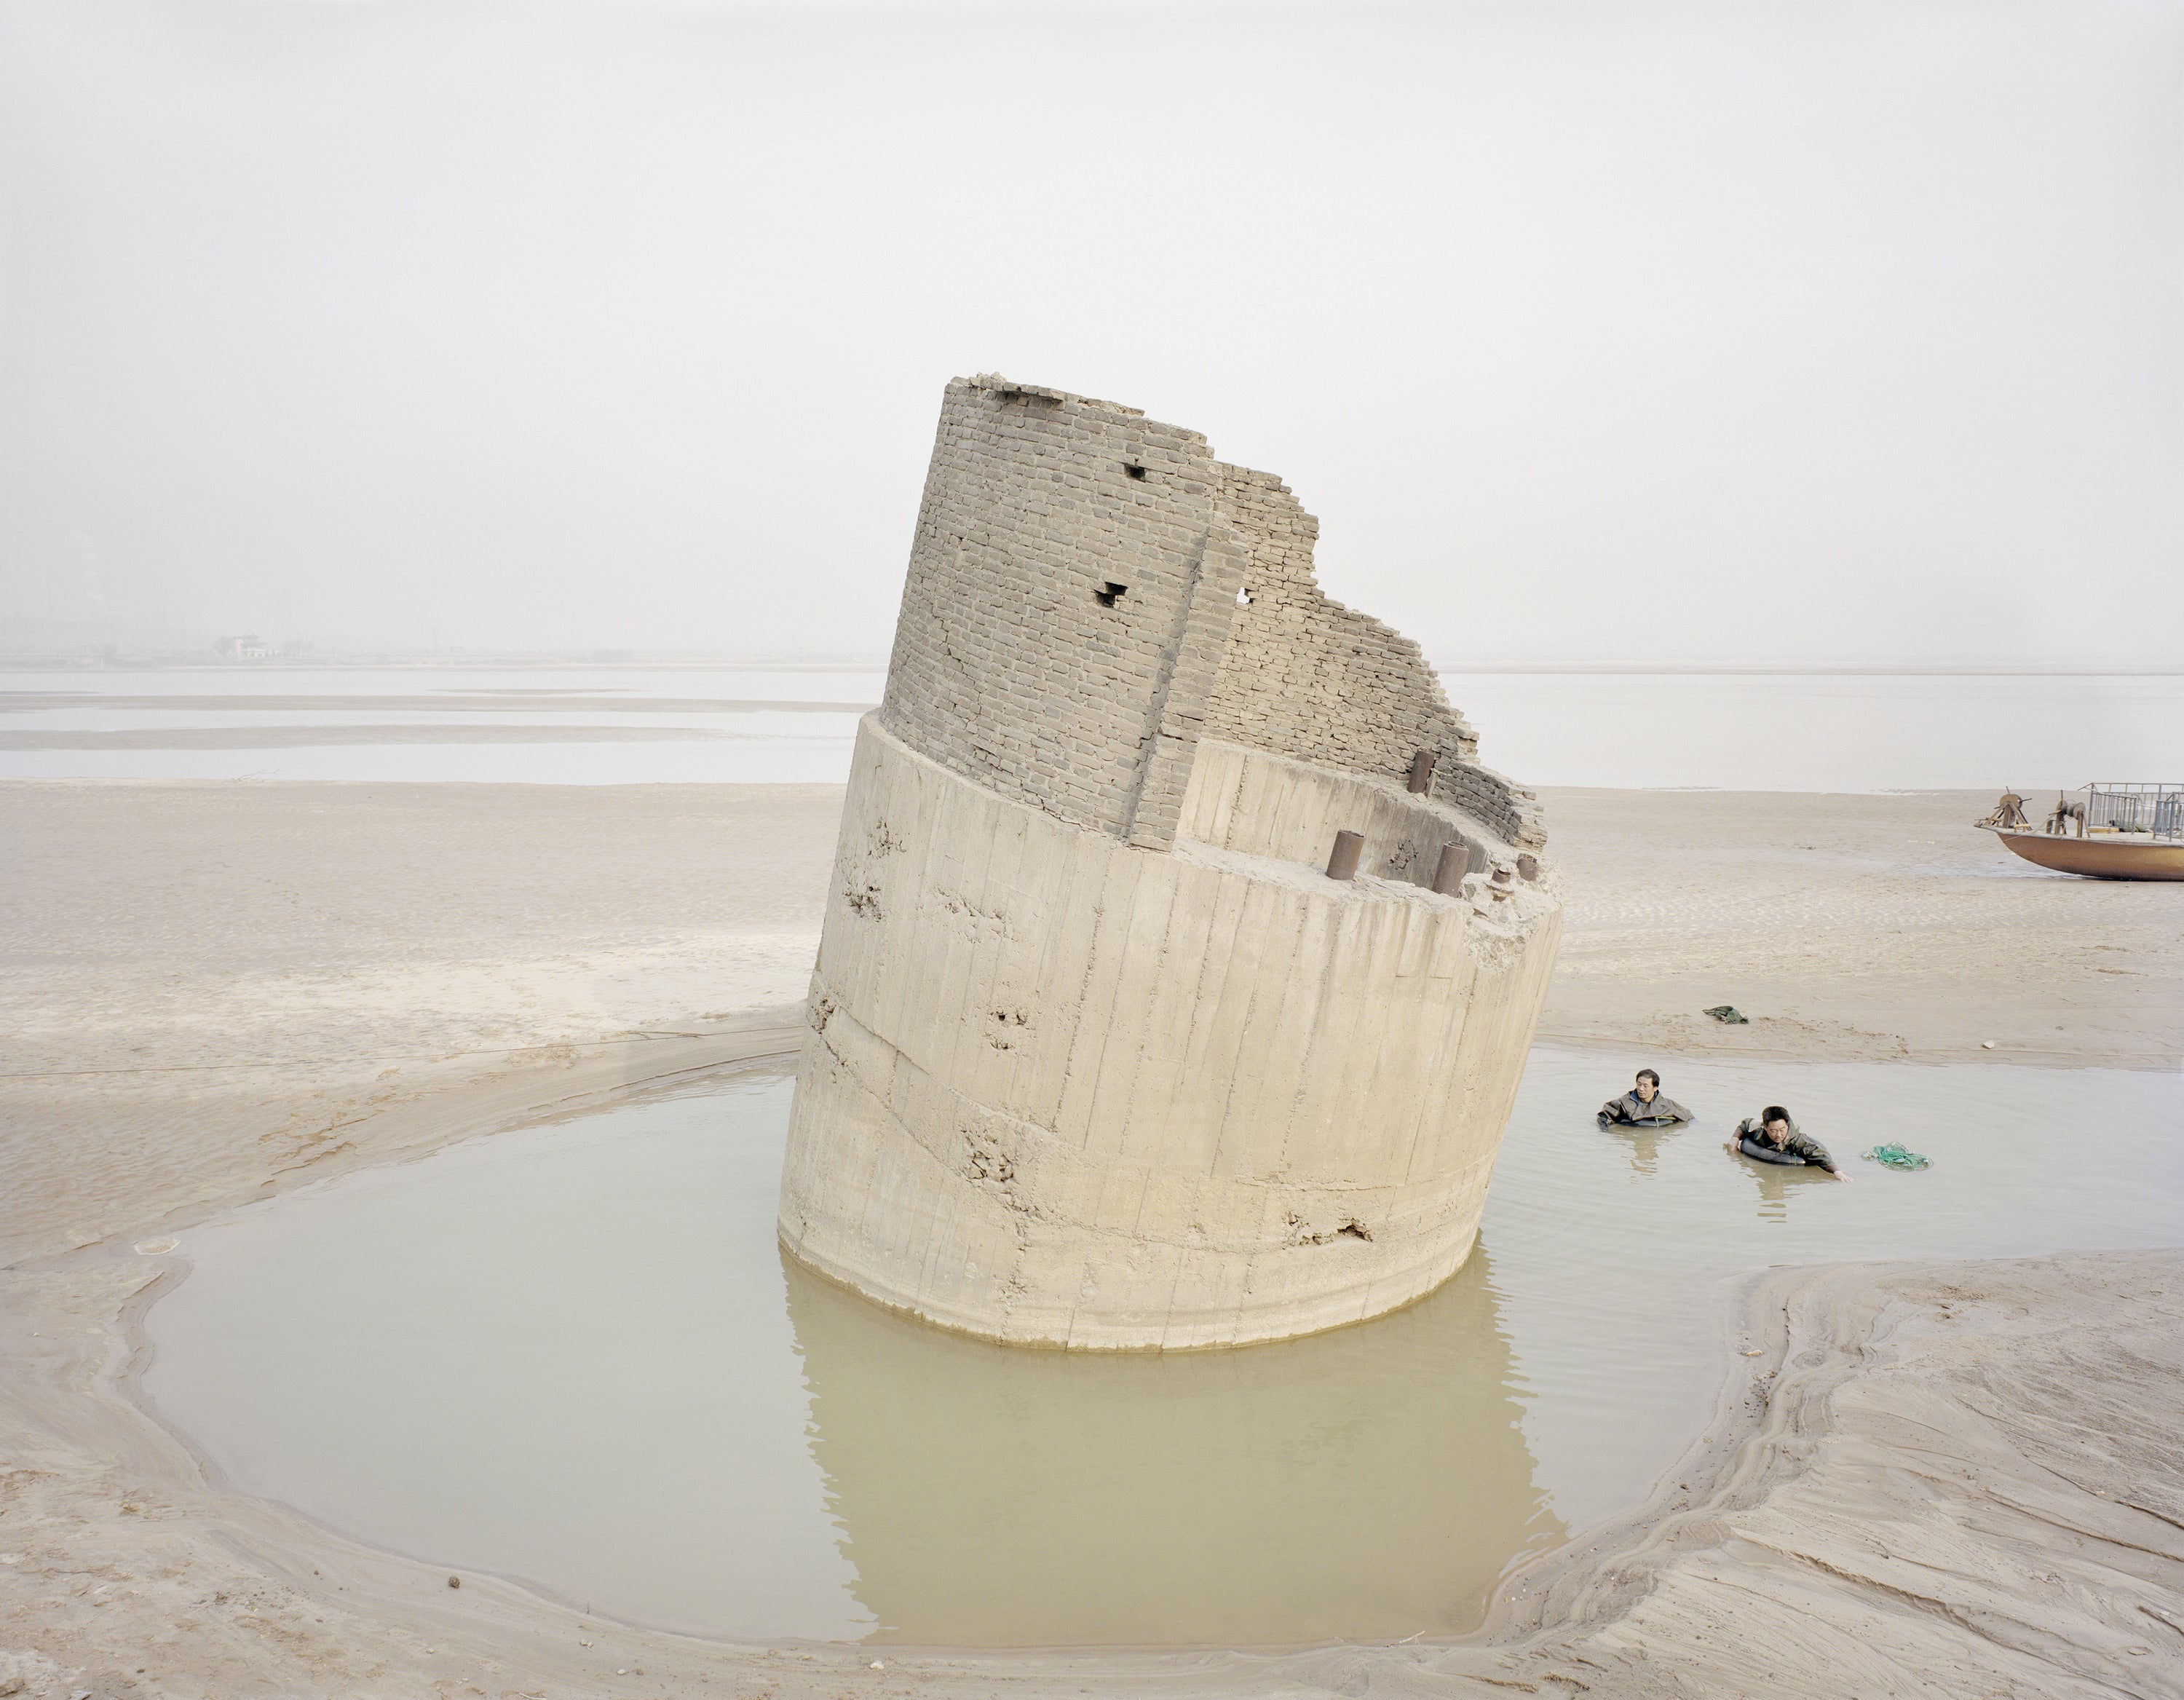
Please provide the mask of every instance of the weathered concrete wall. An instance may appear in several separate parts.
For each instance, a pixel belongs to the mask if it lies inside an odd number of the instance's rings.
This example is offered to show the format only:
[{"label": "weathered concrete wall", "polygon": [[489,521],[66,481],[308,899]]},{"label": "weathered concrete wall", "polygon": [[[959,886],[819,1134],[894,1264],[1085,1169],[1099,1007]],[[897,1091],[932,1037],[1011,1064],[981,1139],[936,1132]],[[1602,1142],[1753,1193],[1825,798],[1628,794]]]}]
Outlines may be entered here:
[{"label": "weathered concrete wall", "polygon": [[1180,825],[1181,836],[1206,845],[1313,867],[1323,867],[1337,830],[1358,831],[1365,840],[1360,871],[1416,885],[1430,887],[1443,846],[1459,839],[1471,850],[1473,865],[1515,869],[1517,856],[1491,828],[1468,812],[1429,796],[1415,795],[1384,778],[1342,773],[1224,741],[1201,739]]},{"label": "weathered concrete wall", "polygon": [[[1278,479],[1216,462],[1203,439],[1121,407],[986,376],[948,387],[883,706],[861,727],[817,968],[784,1176],[781,1232],[796,1257],[866,1295],[951,1327],[1008,1340],[1105,1348],[1219,1346],[1306,1333],[1374,1315],[1430,1290],[1467,1255],[1551,967],[1560,918],[1552,869],[1517,856],[1545,842],[1531,798],[1475,765],[1475,743],[1408,639],[1321,596],[1311,572],[1315,524]],[[1460,840],[1481,868],[1455,898],[1427,889],[1444,846]],[[1364,834],[1361,877],[1339,883],[1322,871],[1337,830]],[[1429,794],[1410,795],[1401,783],[1419,749],[1440,757]]]},{"label": "weathered concrete wall", "polygon": [[1358,1321],[1431,1290],[1468,1255],[1552,961],[1560,911],[1551,890],[1524,883],[1499,899],[1474,875],[1462,900],[1367,875],[1345,884],[1301,865],[1192,844],[1151,854],[969,783],[909,750],[868,716],[857,745],[799,1080],[780,1223],[795,1256],[865,1294],[944,1325],[1006,1340],[1099,1347],[1199,1347],[1282,1337]]}]

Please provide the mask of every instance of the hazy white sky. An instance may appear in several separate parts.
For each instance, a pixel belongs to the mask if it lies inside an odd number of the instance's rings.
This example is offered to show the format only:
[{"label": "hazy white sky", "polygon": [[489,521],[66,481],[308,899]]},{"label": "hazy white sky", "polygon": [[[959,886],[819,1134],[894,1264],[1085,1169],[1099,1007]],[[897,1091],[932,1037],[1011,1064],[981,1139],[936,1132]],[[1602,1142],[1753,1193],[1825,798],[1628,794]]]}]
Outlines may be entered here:
[{"label": "hazy white sky", "polygon": [[983,370],[1117,399],[1208,433],[1223,457],[1281,473],[1323,521],[1322,584],[1457,661],[2178,663],[2184,531],[2184,17],[2178,6],[2098,0],[1373,5],[823,5],[6,2],[0,46],[0,612],[172,618],[344,640],[884,652],[943,383]]}]

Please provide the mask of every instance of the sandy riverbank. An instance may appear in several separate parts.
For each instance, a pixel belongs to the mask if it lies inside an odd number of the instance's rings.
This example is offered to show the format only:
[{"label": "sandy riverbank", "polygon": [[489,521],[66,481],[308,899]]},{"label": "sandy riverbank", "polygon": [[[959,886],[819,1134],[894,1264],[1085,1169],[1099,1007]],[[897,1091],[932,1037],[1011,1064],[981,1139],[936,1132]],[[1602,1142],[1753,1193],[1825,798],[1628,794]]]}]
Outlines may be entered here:
[{"label": "sandy riverbank", "polygon": [[2184,1692],[2184,1256],[2169,1250],[2022,1260],[1781,1270],[1748,1284],[1742,1320],[1753,1356],[1747,1375],[1724,1389],[1712,1424],[1642,1507],[1554,1554],[1514,1581],[1489,1636],[1507,1650],[1486,1664],[1468,1648],[1446,1660],[1449,1671],[1622,1695],[2091,1697]]},{"label": "sandy riverbank", "polygon": [[[1541,1036],[1559,1042],[1797,1057],[2176,1067],[2184,1062],[2184,904],[2159,884],[2086,880],[2036,869],[1968,825],[1993,805],[1992,794],[1952,792],[1864,795],[1552,790],[1542,793],[1568,894],[1566,936]],[[1724,1027],[1700,1012],[1727,1002],[1752,1017],[1750,1026]]]},{"label": "sandy riverbank", "polygon": [[[1510,1680],[1555,1693],[1558,1669],[1602,1692],[2151,1692],[2176,1683],[2184,1635],[2155,1610],[2130,1653],[2117,1626],[2142,1602],[2084,1580],[2103,1564],[2175,1601],[2184,1469],[2172,1441],[2184,1390],[2173,1343],[2184,1262],[2166,1255],[1777,1277],[1756,1303],[1784,1320],[1755,1365],[1790,1364],[1760,1405],[1741,1387],[1665,1497],[1535,1568],[1472,1646],[1269,1654],[881,1656],[838,1647],[754,1652],[616,1629],[482,1577],[451,1591],[443,1572],[362,1550],[281,1509],[226,1493],[127,1397],[131,1329],[158,1264],[131,1249],[239,1201],[794,1042],[839,805],[833,787],[577,788],[13,782],[0,789],[8,1047],[0,1157],[11,1181],[0,1257],[0,1676],[36,1694],[926,1692],[1504,1692]],[[2184,915],[2171,888],[2102,885],[2024,872],[1964,823],[1984,799],[1560,792],[1546,800],[1574,897],[1548,1037],[1641,1049],[2174,1067],[2184,1022]],[[1753,1025],[1721,1029],[1696,1011],[1727,1000]],[[1846,1686],[1821,1659],[1885,1660]],[[2091,1406],[2101,1455],[2074,1426]]]}]

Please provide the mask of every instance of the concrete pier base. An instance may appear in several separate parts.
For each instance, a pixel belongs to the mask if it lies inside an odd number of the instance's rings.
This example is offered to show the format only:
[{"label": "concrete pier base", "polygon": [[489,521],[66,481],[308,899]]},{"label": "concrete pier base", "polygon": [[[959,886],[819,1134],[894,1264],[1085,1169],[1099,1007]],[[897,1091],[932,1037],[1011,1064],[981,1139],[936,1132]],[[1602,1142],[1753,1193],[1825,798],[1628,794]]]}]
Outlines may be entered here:
[{"label": "concrete pier base", "polygon": [[[1230,1346],[1323,1330],[1395,1309],[1445,1280],[1467,1257],[1552,964],[1561,912],[1536,798],[1487,767],[1413,640],[1322,594],[1312,568],[1317,523],[1277,477],[1218,461],[1204,438],[1120,405],[989,375],[951,382],[944,399],[883,704],[860,728],[786,1156],[780,1230],[794,1257],[861,1294],[947,1327],[1006,1341],[1105,1350]],[[1520,852],[1540,877],[1514,879]]]},{"label": "concrete pier base", "polygon": [[[1011,1342],[1113,1350],[1228,1346],[1314,1332],[1390,1311],[1439,1285],[1468,1255],[1555,952],[1560,906],[1536,886],[1496,901],[1475,877],[1456,899],[1381,871],[1413,839],[1420,879],[1468,823],[1458,811],[1381,783],[1234,747],[1202,744],[1174,847],[1159,853],[1069,826],[946,771],[867,719],[860,732],[790,1134],[780,1227],[793,1255],[869,1297],[943,1325]],[[1335,817],[1366,830],[1365,861],[1346,883],[1281,853],[1287,834],[1323,846]]]}]

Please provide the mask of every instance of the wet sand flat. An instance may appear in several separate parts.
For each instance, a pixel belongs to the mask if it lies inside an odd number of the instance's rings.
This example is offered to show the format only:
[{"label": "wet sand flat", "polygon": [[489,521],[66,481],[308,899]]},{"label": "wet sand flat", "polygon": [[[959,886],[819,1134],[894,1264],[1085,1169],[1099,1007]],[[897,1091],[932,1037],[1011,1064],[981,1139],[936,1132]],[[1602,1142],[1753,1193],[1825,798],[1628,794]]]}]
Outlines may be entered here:
[{"label": "wet sand flat", "polygon": [[[294,1513],[223,1491],[120,1387],[157,1261],[131,1248],[239,1202],[742,1056],[792,1047],[833,850],[839,789],[822,786],[587,788],[13,781],[0,786],[0,934],[5,938],[0,1160],[11,1182],[0,1259],[0,1683],[21,1675],[26,1693],[521,1692],[841,1692],[854,1683],[952,1693],[1465,1692],[1566,1655],[1596,1693],[1669,1692],[1678,1670],[1715,1673],[1691,1692],[1846,1692],[1766,1609],[1794,1572],[1803,1636],[1889,1645],[1899,1692],[1964,1693],[1949,1674],[2003,1658],[1961,1583],[1929,1578],[1931,1609],[1897,1575],[1798,1558],[1772,1513],[1818,1528],[1790,1496],[1825,1491],[1896,1528],[1942,1515],[1892,1498],[1894,1461],[1947,1480],[1984,1563],[2061,1580],[2008,1586],[2046,1677],[2020,1692],[2147,1692],[2176,1685],[2176,1632],[2141,1612],[2147,1653],[2093,1641],[2081,1586],[2011,1504],[2080,1523],[2175,1598],[2175,1528],[2086,1520],[2124,1516],[2068,1452],[2073,1401],[2128,1443],[2136,1497],[2178,1491],[2176,1367],[2143,1341],[2183,1279],[2169,1254],[2137,1253],[2128,1291],[2110,1259],[1919,1269],[1915,1290],[1853,1271],[1793,1307],[1797,1373],[1818,1375],[1796,1429],[1768,1428],[1781,1396],[1712,1430],[1716,1462],[1680,1472],[1643,1518],[1564,1549],[1568,1567],[1496,1606],[1481,1644],[1273,1655],[888,1654],[883,1678],[864,1649],[766,1653],[622,1630],[484,1578],[449,1591],[444,1575],[328,1536]],[[2174,889],[2023,873],[1966,823],[1992,802],[1984,793],[1880,796],[1557,792],[1546,800],[1574,899],[1547,1036],[1671,1057],[1685,1051],[2173,1067],[2184,1031],[2184,918]],[[1932,1421],[1853,1431],[1855,1391],[1880,1373]],[[1965,1346],[1889,1357],[1897,1290]],[[1980,1362],[2042,1418],[1989,1445],[1996,1404],[1964,1378]],[[2027,1498],[2025,1481],[2092,1481],[2068,1505]],[[1748,1011],[1752,1027],[1718,1029],[1696,1010],[1725,1000]],[[1932,1282],[1999,1298],[1951,1310]],[[1547,1591],[1553,1620],[1509,1614]]]},{"label": "wet sand flat", "polygon": [[[1552,852],[1563,862],[1568,900],[1565,937],[1541,1035],[1558,1042],[1763,1056],[1918,1061],[1988,1060],[2173,1068],[2184,1060],[2184,902],[2157,883],[2087,880],[2036,869],[1969,825],[1993,806],[1992,793],[1835,794],[1546,790]],[[1702,1012],[1726,1002],[1750,1017],[1748,1026],[1723,1026]]]},{"label": "wet sand flat", "polygon": [[648,1077],[650,1049],[697,1042],[766,1012],[775,1025],[801,1018],[841,794],[834,787],[570,787],[13,781],[0,783],[0,934],[8,941],[0,1022],[8,1037],[0,1154],[21,1204],[0,1216],[0,1257],[56,1251],[282,1177],[410,1148],[391,1115],[485,1078],[556,1078],[580,1063]]},{"label": "wet sand flat", "polygon": [[[1425,1662],[1453,1679],[1432,1692],[1469,1696],[1578,1679],[1591,1694],[1668,1697],[1693,1694],[2118,1697],[2184,1692],[2184,1254],[2167,1250],[1936,1266],[1882,1264],[1782,1272],[1752,1285],[1743,1309],[1759,1355],[1724,1391],[1710,1430],[1633,1512],[1552,1557],[1505,1592],[1495,1649],[1462,1647]],[[1362,1658],[1321,1660],[1315,1673],[1365,1669]]]}]

